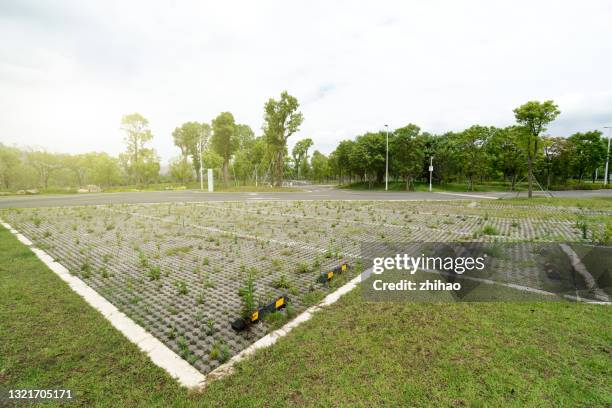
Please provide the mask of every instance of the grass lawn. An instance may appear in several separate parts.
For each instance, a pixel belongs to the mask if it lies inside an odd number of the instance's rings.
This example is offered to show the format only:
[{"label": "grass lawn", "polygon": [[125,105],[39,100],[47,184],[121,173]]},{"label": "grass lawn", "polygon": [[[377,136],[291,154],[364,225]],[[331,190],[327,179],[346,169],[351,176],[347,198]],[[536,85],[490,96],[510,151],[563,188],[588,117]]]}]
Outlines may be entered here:
[{"label": "grass lawn", "polygon": [[[148,191],[188,190],[200,190],[200,184],[195,182],[190,182],[185,184],[175,183],[157,183],[144,186],[140,185],[105,187],[102,192],[107,193],[127,192]],[[220,180],[214,187],[215,192],[271,192],[275,193],[282,192],[291,192],[304,191],[298,187],[278,187],[263,185],[256,186],[254,185],[238,185],[240,186],[230,185],[225,187]],[[79,194],[76,188],[50,188],[46,189],[38,189],[38,195],[44,195]],[[17,195],[15,191],[0,191],[0,197],[8,197]],[[203,190],[207,191],[206,183]]]},{"label": "grass lawn", "polygon": [[536,303],[365,303],[358,291],[354,291],[269,348],[238,365],[234,375],[213,383],[201,394],[187,392],[179,386],[72,291],[7,231],[0,226],[0,388],[71,388],[79,400],[69,406],[161,406],[364,406],[612,406],[612,376],[612,313],[610,307],[556,302]]},{"label": "grass lawn", "polygon": [[[493,181],[484,183],[475,183],[473,190],[469,190],[467,182],[452,182],[441,184],[435,182],[432,186],[432,191],[437,192],[511,192],[511,184],[506,182]],[[607,188],[601,183],[585,183],[581,184],[572,184],[552,186],[550,190],[585,190],[602,189]],[[342,185],[340,188],[356,190],[385,190],[385,183],[374,183],[371,188],[368,182],[356,182],[354,183]],[[388,185],[389,191],[406,191],[406,186],[405,182],[397,181],[389,181]],[[429,184],[424,182],[414,182],[410,191],[425,192],[429,191]],[[528,183],[523,181],[515,185],[514,191],[526,192],[528,188]],[[540,191],[536,184],[533,189],[537,193]]]}]

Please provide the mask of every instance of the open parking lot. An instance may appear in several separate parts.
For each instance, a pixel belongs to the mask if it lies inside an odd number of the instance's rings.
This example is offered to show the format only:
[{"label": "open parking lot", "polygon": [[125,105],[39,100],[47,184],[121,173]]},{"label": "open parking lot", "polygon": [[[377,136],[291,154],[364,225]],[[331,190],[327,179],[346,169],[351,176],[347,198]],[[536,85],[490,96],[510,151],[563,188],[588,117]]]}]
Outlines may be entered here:
[{"label": "open parking lot", "polygon": [[[476,201],[403,202],[397,201],[247,201],[190,203],[132,204],[75,207],[1,210],[1,217],[152,334],[203,373],[207,373],[317,301],[370,264],[362,255],[363,242],[552,242],[585,241],[577,219],[596,229],[598,219],[612,215],[608,210],[559,207],[552,205],[528,206],[514,205],[499,201]],[[231,322],[243,314],[246,301],[238,294],[246,286],[250,276],[253,283],[254,304],[264,305],[285,294],[292,300],[288,309],[271,314],[245,331],[237,332],[231,328]],[[497,279],[545,289],[550,282],[524,263]],[[320,281],[320,276],[346,262],[352,267],[329,282]]]}]

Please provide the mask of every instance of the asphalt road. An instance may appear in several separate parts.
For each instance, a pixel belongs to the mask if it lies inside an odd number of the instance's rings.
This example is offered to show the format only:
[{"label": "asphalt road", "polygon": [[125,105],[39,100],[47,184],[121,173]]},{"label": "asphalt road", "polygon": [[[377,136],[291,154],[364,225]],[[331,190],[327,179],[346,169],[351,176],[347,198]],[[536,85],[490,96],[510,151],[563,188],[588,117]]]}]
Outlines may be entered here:
[{"label": "asphalt road", "polygon": [[[140,192],[105,193],[93,193],[61,195],[15,196],[0,197],[0,208],[17,207],[25,208],[30,207],[73,206],[131,203],[188,202],[221,201],[252,201],[277,200],[445,200],[468,199],[491,199],[515,197],[516,193],[501,192],[479,193],[393,192],[344,190],[326,186],[306,186],[303,191],[298,192],[266,193],[226,193],[222,192],[212,193],[195,190]],[[553,192],[553,196],[564,197],[607,197],[612,198],[612,190],[595,190],[591,191],[561,191]],[[520,195],[525,197],[525,192]]]}]

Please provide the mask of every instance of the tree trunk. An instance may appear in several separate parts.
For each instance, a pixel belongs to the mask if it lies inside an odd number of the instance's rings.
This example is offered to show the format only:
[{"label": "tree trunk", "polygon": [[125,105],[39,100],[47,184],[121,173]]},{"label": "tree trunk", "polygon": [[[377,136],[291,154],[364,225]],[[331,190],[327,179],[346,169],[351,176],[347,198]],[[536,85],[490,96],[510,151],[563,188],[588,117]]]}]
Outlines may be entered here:
[{"label": "tree trunk", "polygon": [[530,149],[528,149],[528,197],[532,199],[532,195],[533,187],[532,189],[533,175],[532,160],[531,153]]},{"label": "tree trunk", "polygon": [[276,154],[276,159],[274,175],[275,177],[275,186],[280,187],[282,186],[283,172],[283,151],[284,150],[280,149],[279,150]]},{"label": "tree trunk", "polygon": [[229,177],[228,171],[229,161],[229,157],[228,159],[224,159],[223,166],[223,174],[224,184],[227,188],[228,185]]}]

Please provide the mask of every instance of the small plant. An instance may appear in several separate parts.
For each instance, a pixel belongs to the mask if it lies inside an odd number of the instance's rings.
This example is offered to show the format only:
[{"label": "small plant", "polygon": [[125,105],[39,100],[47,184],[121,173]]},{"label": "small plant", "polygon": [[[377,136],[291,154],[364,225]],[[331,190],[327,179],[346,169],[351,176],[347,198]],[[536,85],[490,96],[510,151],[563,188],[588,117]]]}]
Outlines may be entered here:
[{"label": "small plant", "polygon": [[177,281],[176,280],[175,285],[177,288],[179,294],[181,295],[185,295],[188,293],[188,289],[186,283],[183,281]]},{"label": "small plant", "polygon": [[225,363],[230,357],[230,352],[229,348],[226,344],[222,344],[220,350],[220,354],[219,359],[220,363]]},{"label": "small plant", "polygon": [[32,221],[35,226],[38,227],[41,225],[42,221],[42,219],[36,215],[32,217]]},{"label": "small plant", "polygon": [[238,294],[241,298],[242,302],[242,318],[248,319],[255,308],[255,299],[254,276],[255,272],[253,268],[250,268],[247,272],[243,287],[239,289]]},{"label": "small plant", "polygon": [[199,293],[196,298],[196,303],[200,305],[204,303],[204,293],[203,291]]},{"label": "small plant", "polygon": [[82,265],[81,263],[80,272],[81,270],[81,275],[85,278],[87,278],[91,276],[91,270],[92,268],[90,263],[89,260],[86,259]]},{"label": "small plant", "polygon": [[493,226],[488,224],[484,226],[482,230],[483,234],[488,235],[499,235],[499,233],[497,229]]},{"label": "small plant", "polygon": [[307,262],[300,262],[299,264],[298,262],[297,271],[299,273],[307,273],[311,271]]},{"label": "small plant", "polygon": [[582,238],[587,240],[588,236],[588,225],[586,221],[583,217],[579,217],[576,222],[576,228],[578,228],[581,232]]},{"label": "small plant", "polygon": [[210,359],[213,360],[218,360],[220,355],[220,348],[218,344],[216,342],[211,348],[209,354]]},{"label": "small plant", "polygon": [[104,278],[108,278],[110,276],[107,268],[105,267],[107,266],[102,266],[99,271],[103,279]]},{"label": "small plant", "polygon": [[51,231],[46,230],[45,232],[44,230],[43,237],[46,238],[51,237],[52,235]]},{"label": "small plant", "polygon": [[159,280],[161,277],[161,270],[159,266],[155,265],[151,266],[149,266],[148,270],[147,275],[151,281]]},{"label": "small plant", "polygon": [[281,275],[279,279],[273,282],[273,286],[278,289],[287,289],[291,288],[291,284],[284,274],[282,275]]},{"label": "small plant", "polygon": [[168,330],[167,335],[169,338],[170,339],[175,339],[176,337],[176,330],[174,326],[170,326]]},{"label": "small plant", "polygon": [[177,342],[178,348],[179,346],[180,353],[183,357],[187,356],[189,353],[188,344],[186,340],[183,336],[182,336],[178,338]]},{"label": "small plant", "polygon": [[210,263],[210,261],[208,257],[204,257],[204,258],[202,262],[203,267],[204,266],[208,266]]},{"label": "small plant", "polygon": [[139,250],[139,263],[141,267],[146,268],[149,266],[147,258],[145,254],[142,250]]},{"label": "small plant", "polygon": [[280,271],[282,267],[282,261],[279,259],[272,259],[271,261],[271,265],[274,270]]},{"label": "small plant", "polygon": [[216,330],[215,328],[213,319],[208,319],[206,323],[206,333],[208,336],[212,336],[215,332]]}]

